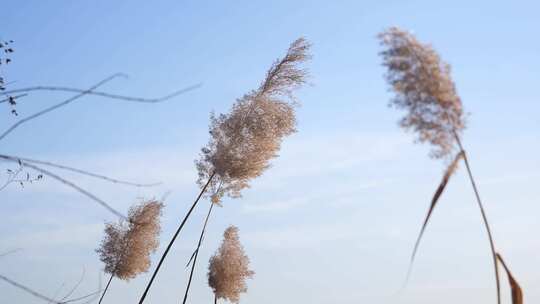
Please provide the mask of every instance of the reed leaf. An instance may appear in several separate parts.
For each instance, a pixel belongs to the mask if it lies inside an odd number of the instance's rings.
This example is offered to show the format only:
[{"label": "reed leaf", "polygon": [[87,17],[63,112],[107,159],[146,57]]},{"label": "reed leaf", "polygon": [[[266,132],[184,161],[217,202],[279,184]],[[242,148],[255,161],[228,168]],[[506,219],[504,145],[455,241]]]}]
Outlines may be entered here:
[{"label": "reed leaf", "polygon": [[446,186],[450,178],[457,168],[459,161],[464,158],[464,151],[459,152],[454,159],[447,168],[440,184],[435,192],[433,197],[428,211],[417,239],[414,247],[409,266],[409,270],[407,276],[407,280],[409,278],[419,245],[434,209]]},{"label": "reed leaf", "polygon": [[521,288],[504,261],[502,257],[498,252],[496,255],[499,262],[500,262],[504,269],[507,274],[508,280],[510,285],[512,297],[512,303],[515,304],[523,304],[523,293]]}]

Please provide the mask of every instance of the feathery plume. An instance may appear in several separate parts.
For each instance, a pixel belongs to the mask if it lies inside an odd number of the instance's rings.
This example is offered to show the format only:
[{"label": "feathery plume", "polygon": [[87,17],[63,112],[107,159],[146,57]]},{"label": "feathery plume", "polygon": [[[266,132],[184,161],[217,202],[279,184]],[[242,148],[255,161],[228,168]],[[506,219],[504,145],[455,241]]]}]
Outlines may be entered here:
[{"label": "feathery plume", "polygon": [[100,256],[100,260],[105,264],[105,272],[111,275],[105,289],[99,302],[101,302],[110,284],[113,277],[128,281],[141,273],[148,271],[151,264],[150,256],[159,247],[160,217],[162,213],[163,203],[156,200],[149,200],[141,203],[130,208],[128,214],[128,220],[115,223],[107,223],[105,229],[105,235],[100,247],[96,250]]},{"label": "feathery plume", "polygon": [[417,132],[419,142],[428,142],[434,146],[430,157],[437,158],[442,158],[450,155],[455,146],[455,139],[454,132],[459,135],[465,126],[465,122],[461,100],[457,93],[456,89],[450,74],[451,70],[450,66],[441,60],[438,54],[430,45],[421,43],[411,34],[396,27],[392,27],[378,35],[380,42],[386,49],[380,53],[383,59],[383,65],[388,68],[386,78],[396,96],[391,100],[391,105],[407,111],[405,117],[401,119],[400,124],[403,128]]},{"label": "feathery plume", "polygon": [[310,58],[309,51],[310,45],[305,39],[301,38],[291,44],[286,55],[272,64],[259,88],[248,93],[236,101],[229,114],[211,115],[210,124],[210,142],[202,149],[201,158],[195,162],[199,175],[198,183],[202,188],[211,176],[215,174],[209,186],[209,196],[215,204],[226,194],[232,197],[239,197],[241,190],[249,186],[249,181],[259,176],[270,166],[269,161],[277,155],[283,138],[295,132],[296,119],[295,114],[295,108],[298,104],[293,94],[294,90],[305,84],[307,74],[306,70],[299,68],[298,64],[303,63]]},{"label": "feathery plume", "polygon": [[239,240],[238,228],[234,226],[230,226],[225,230],[223,241],[219,249],[211,258],[209,262],[208,282],[209,286],[213,289],[216,299],[222,298],[234,303],[238,303],[240,298],[240,293],[245,293],[247,290],[246,279],[250,278],[254,275],[253,271],[249,269],[249,259],[244,250]]},{"label": "feathery plume", "polygon": [[100,254],[100,258],[105,264],[105,272],[112,274],[116,277],[125,280],[133,279],[137,274],[147,271],[150,265],[150,254],[154,252],[159,245],[160,217],[164,204],[155,200],[149,200],[135,206],[131,207],[128,213],[128,222],[124,221],[117,223],[106,223],[105,235],[100,248],[96,251]]}]

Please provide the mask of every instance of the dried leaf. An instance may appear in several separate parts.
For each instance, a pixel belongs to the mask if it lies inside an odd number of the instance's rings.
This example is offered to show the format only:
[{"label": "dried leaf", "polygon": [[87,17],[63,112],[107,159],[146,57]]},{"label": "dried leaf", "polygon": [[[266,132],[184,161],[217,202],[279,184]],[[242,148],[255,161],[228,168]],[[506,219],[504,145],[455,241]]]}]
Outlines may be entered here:
[{"label": "dried leaf", "polygon": [[424,221],[420,232],[415,244],[411,258],[407,278],[409,277],[415,258],[419,245],[433,211],[448,182],[450,178],[457,168],[458,163],[464,156],[464,151],[459,152],[452,162],[447,168],[442,180],[435,193],[432,199],[431,204],[428,211]]},{"label": "dried leaf", "polygon": [[515,304],[523,304],[523,294],[522,290],[520,286],[513,276],[509,269],[505,263],[501,255],[497,253],[497,258],[504,268],[507,274],[509,283],[510,283],[512,298],[512,303]]}]

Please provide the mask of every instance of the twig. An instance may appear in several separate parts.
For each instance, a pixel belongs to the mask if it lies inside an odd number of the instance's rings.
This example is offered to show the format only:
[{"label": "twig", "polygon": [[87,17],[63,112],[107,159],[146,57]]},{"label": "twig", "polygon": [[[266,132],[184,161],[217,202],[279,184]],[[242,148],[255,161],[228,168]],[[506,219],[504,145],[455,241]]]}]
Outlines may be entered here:
[{"label": "twig", "polygon": [[10,254],[12,254],[18,251],[20,251],[23,249],[21,248],[16,248],[11,250],[10,250],[6,252],[0,253],[0,257],[2,257],[6,256]]},{"label": "twig", "polygon": [[27,117],[20,120],[5,131],[0,136],[0,141],[6,137],[10,133],[22,124],[23,124],[29,121],[68,104],[88,94],[88,93],[116,77],[125,76],[124,74],[117,73],[105,79],[94,85],[87,90],[85,90],[74,96],[62,102],[47,108]]},{"label": "twig", "polygon": [[62,302],[66,299],[70,297],[76,290],[79,287],[83,280],[85,275],[85,269],[83,266],[83,270],[81,276],[78,281],[74,286],[60,301],[62,301]]},{"label": "twig", "polygon": [[52,178],[74,189],[84,195],[88,197],[101,205],[109,211],[122,219],[127,220],[127,217],[123,215],[123,214],[116,210],[107,203],[95,195],[75,184],[49,171],[32,164],[20,160],[16,160],[9,158],[3,158],[15,162],[21,162],[24,166],[32,169]]},{"label": "twig", "polygon": [[[94,95],[114,99],[133,102],[144,103],[157,103],[162,102],[177,96],[181,94],[198,88],[203,85],[200,83],[176,91],[170,94],[161,97],[155,98],[147,98],[127,96],[97,91],[93,91],[89,92],[86,90],[76,88],[55,86],[37,86],[25,88],[4,91],[2,94],[4,95],[22,92],[39,91],[58,91],[80,93],[84,93],[88,95]],[[8,102],[8,99],[2,99],[0,103]]]},{"label": "twig", "polygon": [[14,281],[2,275],[0,275],[0,279],[3,280],[8,283],[36,297],[49,302],[52,303],[58,304],[62,304],[62,302],[59,302],[44,295],[40,293],[35,291],[28,287]]},{"label": "twig", "polygon": [[[0,100],[0,103],[4,103],[9,101],[10,100],[15,100],[22,97],[28,96],[28,94],[24,93],[26,94],[20,94],[15,96],[11,96],[7,98]],[[8,94],[6,93],[2,93],[2,95],[4,94]]]},{"label": "twig", "polygon": [[0,158],[12,160],[16,160],[16,159],[27,162],[37,164],[44,165],[73,172],[92,177],[108,181],[114,183],[128,185],[138,187],[151,187],[156,186],[162,184],[161,182],[141,184],[142,183],[137,183],[126,181],[121,180],[98,174],[84,170],[79,169],[54,163],[50,162],[14,156],[0,154]]}]

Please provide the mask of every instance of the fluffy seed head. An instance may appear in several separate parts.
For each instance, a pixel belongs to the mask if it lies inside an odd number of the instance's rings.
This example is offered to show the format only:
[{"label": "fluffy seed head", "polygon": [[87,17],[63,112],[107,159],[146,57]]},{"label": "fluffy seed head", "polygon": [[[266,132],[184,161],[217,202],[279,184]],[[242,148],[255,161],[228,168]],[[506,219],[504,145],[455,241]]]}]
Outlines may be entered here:
[{"label": "fluffy seed head", "polygon": [[431,46],[420,42],[411,34],[396,27],[393,27],[379,34],[379,39],[385,50],[380,53],[383,59],[383,65],[389,69],[385,77],[396,95],[391,101],[391,105],[407,111],[405,117],[399,123],[405,129],[411,129],[418,133],[418,142],[428,142],[434,146],[430,156],[437,158],[442,158],[450,155],[455,146],[454,132],[459,135],[465,126],[462,104],[450,75],[450,66],[441,60],[439,56]]},{"label": "fluffy seed head", "polygon": [[105,234],[100,247],[96,251],[99,253],[101,261],[105,263],[105,272],[112,274],[116,277],[124,280],[128,280],[133,278],[140,273],[147,271],[151,264],[150,255],[155,252],[159,244],[160,218],[164,204],[153,199],[141,203],[130,208],[128,215],[128,221],[123,221],[116,223],[107,223],[105,229]]},{"label": "fluffy seed head", "polygon": [[265,169],[269,167],[269,161],[276,156],[284,137],[294,132],[296,123],[295,110],[297,103],[293,95],[294,90],[302,86],[306,81],[307,72],[297,66],[310,58],[308,52],[310,45],[305,39],[301,38],[292,43],[284,57],[274,62],[268,71],[265,79],[257,89],[236,100],[228,114],[212,115],[210,121],[210,142],[202,149],[201,158],[195,162],[199,175],[198,183],[202,187],[214,172],[215,176],[209,186],[209,195],[214,203],[218,203],[225,194],[234,197],[239,197],[241,190],[249,186],[249,181],[261,175]]},{"label": "fluffy seed head", "polygon": [[247,286],[245,280],[253,276],[254,272],[249,269],[249,259],[245,254],[242,246],[239,241],[238,228],[234,226],[229,226],[224,233],[224,239],[219,249],[211,258],[209,264],[208,281],[209,285],[213,290],[216,298],[222,298],[238,304],[240,297],[240,293],[247,292]]}]

